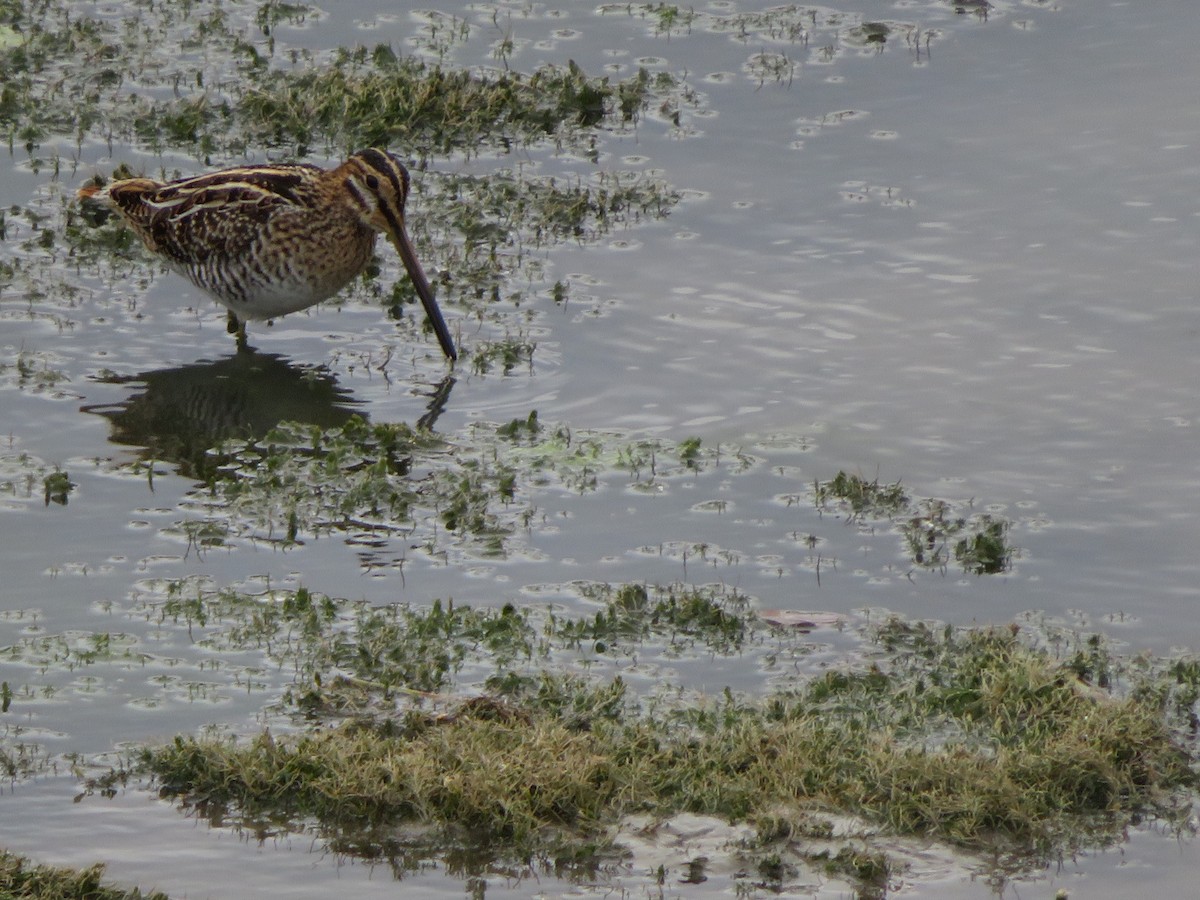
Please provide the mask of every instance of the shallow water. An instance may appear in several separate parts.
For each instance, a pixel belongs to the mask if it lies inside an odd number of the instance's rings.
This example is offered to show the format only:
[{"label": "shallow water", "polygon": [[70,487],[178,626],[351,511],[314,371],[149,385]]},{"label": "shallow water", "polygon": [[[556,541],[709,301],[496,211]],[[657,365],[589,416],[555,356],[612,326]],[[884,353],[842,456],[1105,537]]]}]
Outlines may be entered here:
[{"label": "shallow water", "polygon": [[[636,492],[614,477],[590,495],[548,491],[535,497],[547,523],[520,537],[507,557],[450,565],[398,545],[371,559],[332,536],[283,552],[253,541],[202,552],[169,529],[191,484],[163,463],[152,482],[116,470],[137,451],[104,414],[159,386],[212,377],[233,353],[220,310],[182,281],[147,263],[107,274],[73,273],[83,290],[71,308],[45,308],[13,288],[0,288],[0,456],[18,470],[21,452],[68,471],[77,486],[66,506],[44,505],[39,476],[27,494],[1,498],[2,647],[109,631],[128,634],[129,649],[77,668],[47,664],[31,650],[0,661],[0,679],[39,691],[8,715],[51,752],[97,753],[202,727],[250,728],[287,677],[249,655],[213,660],[182,631],[147,620],[142,604],[160,579],[205,575],[217,585],[294,585],[377,602],[537,603],[549,586],[580,580],[734,583],[764,607],[851,611],[868,607],[959,623],[1011,621],[1030,610],[1117,637],[1133,652],[1200,648],[1197,465],[1192,441],[1199,414],[1193,267],[1198,145],[1196,21],[1188,4],[997,3],[987,18],[916,2],[840,5],[849,14],[914,22],[938,34],[920,53],[902,39],[867,50],[740,41],[701,28],[665,37],[646,20],[592,7],[515,6],[471,11],[472,37],[450,54],[453,63],[497,65],[489,46],[507,32],[518,40],[508,65],[524,70],[573,58],[586,72],[628,76],[640,65],[685,75],[703,99],[678,130],[650,116],[630,135],[605,137],[597,165],[533,147],[518,160],[544,174],[653,169],[686,196],[670,216],[591,243],[549,250],[546,282],[569,281],[572,299],[557,308],[545,292],[512,319],[537,339],[533,365],[507,376],[459,371],[436,427],[449,436],[537,411],[543,423],[742,449],[758,461],[747,473],[720,466],[659,495]],[[364,891],[364,870],[310,858],[303,838],[261,849],[191,824],[154,803],[143,821],[141,799],[68,803],[69,788],[24,784],[1,801],[0,843],[50,861],[110,860],[113,875],[171,891],[231,896],[236,886],[211,880],[210,854],[252,855],[267,884],[293,884],[314,872]],[[258,351],[279,357],[282,380],[254,388],[269,418],[362,412],[375,421],[417,420],[444,372],[434,344],[405,345],[376,305],[347,302],[251,330]],[[893,535],[863,535],[836,519],[778,499],[842,469],[903,483],[913,496],[969,501],[1012,520],[1019,557],[1003,577],[911,572]],[[77,172],[35,172],[20,148],[0,166],[2,202],[53,212],[57,194],[118,163],[199,171],[197,160],[85,141]],[[1123,873],[1181,889],[1195,869],[1194,848],[1142,833],[1117,854],[1082,859],[1050,884],[1123,897]],[[358,1],[352,15],[276,29],[278,44],[320,50],[362,41],[403,43],[425,20]],[[337,386],[316,413],[294,409],[295,385],[315,365],[326,365]],[[786,53],[797,63],[788,83],[758,82],[746,64],[762,48]],[[68,374],[69,382],[38,390],[10,368],[22,352]],[[61,836],[127,821],[138,837],[108,846]],[[483,173],[518,159],[434,159],[434,169]],[[159,840],[163,857],[204,859],[192,875],[144,858],[146,842]],[[29,227],[10,215],[2,254],[17,254]],[[727,550],[701,564],[671,549],[677,542]],[[811,550],[794,535],[817,535],[826,564],[817,580]],[[760,672],[723,673],[736,688],[751,689]],[[561,888],[513,886],[515,896]],[[395,891],[378,870],[367,883]],[[460,892],[453,880],[420,888]],[[964,897],[960,872],[945,890]],[[465,344],[480,337],[462,320]]]}]

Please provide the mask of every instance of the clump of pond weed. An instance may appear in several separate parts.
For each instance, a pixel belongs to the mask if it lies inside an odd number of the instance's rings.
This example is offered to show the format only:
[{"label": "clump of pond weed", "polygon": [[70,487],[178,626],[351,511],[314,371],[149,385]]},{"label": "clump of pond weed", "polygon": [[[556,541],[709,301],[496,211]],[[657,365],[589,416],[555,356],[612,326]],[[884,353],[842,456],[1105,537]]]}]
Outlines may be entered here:
[{"label": "clump of pond weed", "polygon": [[157,891],[146,894],[137,889],[123,890],[102,884],[104,865],[98,864],[81,870],[32,864],[28,859],[0,849],[0,896],[14,900],[104,900],[168,900],[167,895]]},{"label": "clump of pond weed", "polygon": [[1010,525],[1007,520],[989,513],[963,515],[957,506],[939,498],[913,501],[898,482],[885,483],[840,471],[831,481],[814,481],[813,494],[815,506],[822,511],[837,507],[845,511],[849,522],[870,529],[880,518],[893,522],[915,564],[926,569],[944,570],[953,558],[965,571],[977,575],[1004,573],[1010,569],[1015,551],[1008,540]]},{"label": "clump of pond weed", "polygon": [[[536,694],[466,702],[445,714],[367,717],[285,738],[265,734],[248,741],[181,738],[142,755],[165,794],[196,803],[235,807],[248,813],[313,817],[330,838],[389,824],[419,822],[441,835],[445,846],[482,842],[513,858],[574,842],[603,847],[621,818],[638,813],[661,817],[687,812],[768,825],[770,834],[801,834],[812,811],[840,810],[884,825],[897,834],[917,834],[988,853],[1000,846],[1037,862],[1077,847],[1116,840],[1124,826],[1148,813],[1179,823],[1187,817],[1179,792],[1195,786],[1191,752],[1172,732],[1152,691],[1119,697],[1080,682],[1070,668],[1020,639],[1018,629],[936,629],[889,621],[876,632],[881,648],[893,647],[872,665],[833,669],[810,683],[753,700],[732,694],[673,702],[666,694],[636,704],[615,679],[607,690],[568,679],[549,692],[554,706],[539,705]],[[886,878],[887,863],[868,856],[832,860],[841,870],[866,883]],[[604,715],[563,716],[564,695],[579,686],[581,707],[607,710]],[[641,606],[640,596],[624,593],[622,604]]]},{"label": "clump of pond weed", "polygon": [[714,652],[725,654],[737,652],[747,640],[755,620],[749,608],[749,598],[735,591],[725,594],[702,590],[649,590],[641,584],[628,584],[617,587],[600,584],[584,586],[583,595],[603,602],[604,606],[593,617],[573,620],[551,615],[546,628],[569,647],[589,646],[599,652],[607,652],[615,645],[631,649],[650,640],[665,641],[673,653],[697,643]]},{"label": "clump of pond weed", "polygon": [[497,370],[506,375],[511,375],[517,368],[532,370],[534,352],[537,346],[535,342],[519,337],[505,337],[500,339],[479,341],[473,344],[468,351],[472,369],[477,374],[487,374]]},{"label": "clump of pond weed", "polygon": [[869,482],[861,476],[840,471],[833,479],[825,482],[816,481],[813,488],[814,502],[818,508],[824,508],[833,502],[843,504],[849,509],[852,519],[886,517],[896,515],[908,504],[909,498],[898,483],[881,484],[877,478]]}]

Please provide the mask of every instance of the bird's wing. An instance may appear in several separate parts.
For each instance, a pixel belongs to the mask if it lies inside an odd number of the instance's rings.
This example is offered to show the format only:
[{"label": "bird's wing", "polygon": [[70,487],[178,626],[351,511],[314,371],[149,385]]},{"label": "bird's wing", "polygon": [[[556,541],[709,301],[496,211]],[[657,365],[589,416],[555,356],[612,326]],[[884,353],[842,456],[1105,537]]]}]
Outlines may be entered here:
[{"label": "bird's wing", "polygon": [[308,206],[307,192],[320,168],[298,165],[242,167],[155,186],[151,191],[131,183],[127,191],[119,181],[108,188],[109,201],[125,214],[151,250],[183,263],[195,264],[211,256],[235,253],[246,246],[268,221],[290,209],[303,210]]}]

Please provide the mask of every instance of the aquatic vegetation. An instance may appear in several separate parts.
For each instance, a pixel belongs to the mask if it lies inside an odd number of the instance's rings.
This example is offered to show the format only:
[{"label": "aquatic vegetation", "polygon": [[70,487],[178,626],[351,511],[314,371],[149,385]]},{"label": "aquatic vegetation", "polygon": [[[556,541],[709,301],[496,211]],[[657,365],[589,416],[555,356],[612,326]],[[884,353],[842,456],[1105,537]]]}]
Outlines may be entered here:
[{"label": "aquatic vegetation", "polygon": [[59,900],[158,900],[168,900],[167,895],[156,891],[145,895],[138,889],[122,890],[102,884],[104,866],[100,864],[81,870],[33,864],[22,857],[0,849],[0,895],[13,900],[43,900],[50,897]]},{"label": "aquatic vegetation", "polygon": [[537,346],[535,342],[517,337],[491,341],[479,341],[470,348],[469,358],[473,371],[477,374],[488,374],[498,369],[503,375],[509,375],[519,368],[526,370],[532,369],[534,352]]},{"label": "aquatic vegetation", "polygon": [[[335,709],[343,724],[283,737],[264,734],[246,741],[181,738],[142,754],[164,792],[207,809],[315,818],[324,837],[369,856],[388,855],[387,846],[369,837],[376,829],[408,820],[424,824],[437,847],[482,842],[503,858],[520,859],[531,853],[610,853],[614,826],[631,814],[665,817],[688,812],[760,824],[759,852],[812,828],[813,817],[830,808],[853,812],[901,834],[917,834],[991,852],[998,846],[1036,861],[1082,846],[1115,839],[1130,819],[1148,813],[1176,821],[1187,809],[1172,798],[1195,784],[1189,749],[1174,736],[1153,690],[1117,697],[1081,681],[1064,663],[1020,638],[1018,629],[943,629],[889,619],[872,634],[879,653],[872,665],[837,666],[806,683],[755,697],[633,697],[623,679],[580,679],[537,665],[531,678],[502,677],[514,660],[537,660],[524,653],[498,656],[492,684],[510,689],[455,702],[413,689],[399,712],[378,684],[353,671],[336,687],[315,676],[302,706],[322,720]],[[527,649],[535,634],[525,614],[509,608],[483,616],[438,606],[402,628],[368,629],[363,639],[390,648],[412,625],[469,647],[489,639]],[[555,628],[560,637],[594,628],[636,641],[645,615],[658,607],[642,588],[626,585],[609,594],[604,615]],[[825,860],[866,883],[886,878],[887,857],[862,849]],[[342,671],[362,654],[345,649],[330,663]],[[450,705],[437,714],[422,710],[426,700]],[[704,633],[725,628],[715,620],[697,627]]]},{"label": "aquatic vegetation", "polygon": [[762,629],[748,597],[734,590],[720,592],[707,589],[656,588],[651,590],[640,584],[610,585],[584,585],[581,590],[584,597],[603,603],[605,607],[589,619],[570,620],[552,615],[545,629],[568,648],[586,647],[606,654],[621,649],[630,654],[647,641],[662,642],[665,655],[673,656],[699,648],[721,654],[733,654],[744,648]]},{"label": "aquatic vegetation", "polygon": [[[11,782],[44,774],[54,768],[54,761],[40,743],[26,739],[22,729],[6,725],[0,731],[0,776],[7,778]],[[11,689],[6,692],[11,706],[12,694]]]},{"label": "aquatic vegetation", "polygon": [[[16,643],[0,649],[0,658],[40,670],[74,671],[105,662],[133,668],[145,665],[149,658],[133,635],[116,632],[75,632],[40,634],[24,637]],[[9,690],[9,704],[21,696]]]},{"label": "aquatic vegetation", "polygon": [[1008,523],[997,519],[985,513],[972,524],[973,533],[966,537],[960,538],[954,545],[955,558],[968,571],[978,575],[999,573],[1007,570],[1011,565],[1011,559],[1014,551],[1007,543]]},{"label": "aquatic vegetation", "polygon": [[848,505],[852,518],[856,519],[861,517],[874,518],[894,516],[907,506],[909,499],[898,482],[887,484],[880,484],[877,478],[869,482],[861,476],[840,471],[834,478],[826,482],[815,481],[813,488],[814,502],[819,509],[825,507],[834,500]]},{"label": "aquatic vegetation", "polygon": [[58,505],[65,505],[74,486],[69,475],[56,466],[25,452],[10,452],[0,456],[0,501],[16,506],[28,504],[36,500],[48,505],[52,502]]},{"label": "aquatic vegetation", "polygon": [[942,34],[938,30],[920,27],[916,22],[894,20],[884,21],[866,20],[859,14],[825,6],[784,5],[755,10],[702,11],[669,3],[626,3],[603,3],[599,12],[609,16],[623,15],[650,23],[649,33],[670,40],[697,32],[722,33],[738,43],[757,48],[786,45],[799,50],[794,58],[788,53],[762,49],[749,57],[744,67],[747,76],[760,86],[766,83],[790,85],[797,71],[806,63],[829,64],[849,50],[882,53],[889,41],[904,38],[905,47],[918,54]]},{"label": "aquatic vegetation", "polygon": [[477,152],[481,143],[500,146],[566,136],[566,128],[595,128],[616,115],[614,126],[631,124],[651,99],[652,80],[640,76],[614,87],[606,78],[591,79],[576,65],[542,67],[528,76],[509,71],[493,75],[432,67],[411,57],[397,57],[390,47],[381,44],[372,50],[361,47],[337,54],[330,64],[302,71],[274,70],[265,73],[236,101],[230,112],[232,123],[256,144],[291,147],[302,156],[313,146],[367,146],[401,144],[424,154],[444,154],[454,151]]},{"label": "aquatic vegetation", "polygon": [[[227,441],[216,451],[207,486],[193,492],[185,507],[202,513],[202,521],[224,532],[289,545],[313,535],[341,531],[350,542],[371,545],[389,534],[410,534],[420,522],[438,522],[455,535],[472,538],[484,553],[500,551],[497,542],[508,529],[491,510],[505,472],[484,457],[468,458],[452,456],[444,442],[430,433],[413,429],[404,423],[372,425],[354,416],[343,426],[328,429],[284,422],[260,439]],[[433,526],[426,542],[440,530]]]},{"label": "aquatic vegetation", "polygon": [[[181,516],[164,529],[198,552],[239,540],[264,541],[288,548],[322,535],[338,534],[350,545],[371,549],[371,566],[399,565],[414,552],[442,562],[505,556],[529,543],[561,492],[583,495],[618,486],[635,495],[657,497],[718,472],[730,477],[754,472],[762,460],[738,447],[706,447],[697,436],[682,440],[644,439],[541,423],[535,411],[504,424],[475,422],[462,434],[446,438],[404,423],[368,423],[346,408],[330,419],[344,424],[328,426],[279,421],[265,433],[229,437],[210,450],[202,439],[180,456],[150,437],[133,442],[155,448],[151,458],[177,461],[185,473],[201,482],[180,503]],[[900,539],[914,565],[940,572],[955,560],[965,571],[980,575],[1007,572],[1015,551],[1009,540],[1011,523],[996,513],[967,513],[961,505],[938,499],[912,500],[900,486],[840,473],[832,481],[812,483],[812,499],[821,514],[838,513],[865,534],[874,533],[882,520]],[[738,565],[743,553],[705,541],[682,539],[633,549],[642,554],[680,561],[686,578],[688,561],[711,565]],[[822,538],[794,529],[788,541],[807,544],[810,557]],[[719,498],[692,504],[694,512],[725,512],[726,502]],[[778,496],[790,506],[804,501],[798,493]],[[808,569],[821,564],[814,558],[800,564]],[[105,413],[124,423],[125,413]],[[492,359],[486,344],[481,356]]]},{"label": "aquatic vegetation", "polygon": [[359,707],[391,698],[394,692],[427,694],[487,683],[511,697],[540,695],[547,688],[540,668],[552,662],[594,671],[598,659],[619,660],[633,657],[675,659],[698,652],[734,655],[770,634],[743,594],[733,591],[675,585],[660,587],[582,583],[570,588],[600,608],[592,617],[574,618],[552,608],[504,606],[491,609],[438,601],[425,608],[401,604],[374,606],[317,594],[305,588],[251,595],[187,579],[163,585],[163,598],[144,610],[152,620],[206,630],[205,645],[214,650],[261,649],[277,664],[297,674],[284,702],[309,710],[331,710],[348,705],[341,693],[350,688]]},{"label": "aquatic vegetation", "polygon": [[[640,490],[660,490],[672,479],[718,464],[720,449],[702,450],[698,439],[687,440],[676,452],[666,440],[631,441],[612,435],[539,425],[535,412],[513,424],[476,423],[469,434],[453,441],[403,423],[370,423],[353,416],[343,425],[326,428],[298,423],[280,423],[264,436],[225,440],[189,469],[205,479],[182,503],[186,515],[169,529],[200,551],[240,537],[290,546],[319,535],[338,533],[353,545],[378,547],[397,537],[431,556],[505,556],[510,536],[529,527],[536,517],[533,490],[556,486],[581,494],[598,489],[601,477],[624,472]],[[743,454],[726,452],[722,464],[733,474],[751,463]]]},{"label": "aquatic vegetation", "polygon": [[0,381],[12,384],[21,390],[34,394],[42,394],[58,399],[76,399],[77,395],[65,386],[70,383],[70,378],[66,373],[54,365],[57,360],[55,354],[48,351],[31,351],[23,349],[17,353],[14,363],[0,362]]},{"label": "aquatic vegetation", "polygon": [[544,66],[531,73],[470,71],[433,65],[415,57],[398,55],[390,45],[347,47],[318,60],[305,51],[277,52],[275,33],[280,22],[297,23],[316,11],[299,5],[271,3],[205,10],[190,3],[159,3],[123,18],[80,15],[72,5],[60,3],[12,4],[5,14],[21,41],[0,46],[0,64],[8,74],[0,98],[0,133],[33,154],[42,143],[56,138],[131,142],[155,151],[185,149],[202,159],[238,157],[253,148],[268,147],[292,156],[339,155],[367,146],[398,145],[422,159],[455,151],[472,155],[489,146],[504,149],[543,140],[574,141],[579,130],[629,128],[651,104],[680,105],[685,94],[670,76],[641,73],[619,83],[585,74],[577,65]]},{"label": "aquatic vegetation", "polygon": [[52,502],[58,505],[65,506],[68,501],[69,494],[76,486],[70,479],[68,473],[57,469],[43,477],[44,501],[47,506]]},{"label": "aquatic vegetation", "polygon": [[895,530],[901,535],[914,563],[924,568],[944,570],[953,557],[967,572],[978,575],[1002,573],[1010,569],[1015,551],[1008,541],[1010,522],[989,513],[962,515],[959,506],[940,499],[913,501],[901,487],[900,483],[880,484],[878,480],[868,481],[860,476],[839,472],[832,480],[814,482],[813,491],[814,502],[818,509],[825,510],[837,505],[847,511],[849,521],[869,528],[872,522],[883,519],[894,522]]}]

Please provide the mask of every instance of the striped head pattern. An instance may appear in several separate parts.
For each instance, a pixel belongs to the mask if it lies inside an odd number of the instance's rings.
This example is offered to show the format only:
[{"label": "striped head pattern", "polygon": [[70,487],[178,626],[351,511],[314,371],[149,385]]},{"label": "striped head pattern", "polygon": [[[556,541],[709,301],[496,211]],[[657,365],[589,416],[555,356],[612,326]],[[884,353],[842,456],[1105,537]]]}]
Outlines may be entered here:
[{"label": "striped head pattern", "polygon": [[345,176],[344,184],[353,200],[360,210],[364,221],[374,229],[391,237],[405,228],[404,214],[409,188],[409,173],[397,157],[387,151],[372,148],[356,152],[340,167]]},{"label": "striped head pattern", "polygon": [[426,312],[430,323],[447,357],[452,360],[457,357],[452,338],[434,298],[432,289],[417,260],[415,250],[405,228],[405,209],[409,188],[409,176],[407,170],[397,157],[388,152],[374,147],[352,154],[337,171],[344,176],[346,189],[362,214],[362,220],[372,228],[385,234],[397,250]]}]

